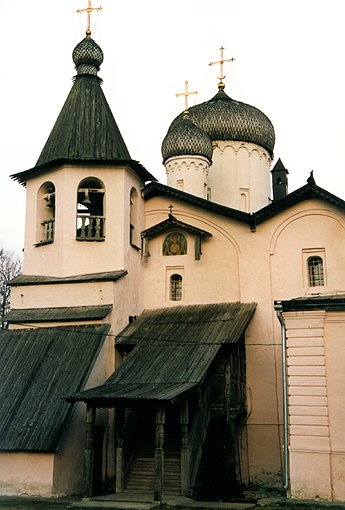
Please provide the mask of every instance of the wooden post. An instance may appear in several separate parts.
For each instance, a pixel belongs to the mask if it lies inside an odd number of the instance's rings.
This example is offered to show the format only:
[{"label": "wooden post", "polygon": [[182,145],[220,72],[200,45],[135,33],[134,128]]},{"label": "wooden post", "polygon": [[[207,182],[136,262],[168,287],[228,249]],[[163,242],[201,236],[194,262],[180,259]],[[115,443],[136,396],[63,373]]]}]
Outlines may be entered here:
[{"label": "wooden post", "polygon": [[123,492],[124,488],[124,468],[123,447],[124,425],[124,417],[125,413],[122,405],[118,405],[116,408],[115,413],[116,449],[116,469],[115,492],[119,493]]},{"label": "wooden post", "polygon": [[94,432],[95,412],[95,408],[87,405],[86,414],[86,432],[85,439],[84,462],[84,491],[85,497],[92,497],[93,493],[94,464]]},{"label": "wooden post", "polygon": [[182,494],[188,496],[190,493],[190,463],[189,440],[189,414],[188,401],[187,399],[182,402],[180,410],[180,418],[181,440],[181,490]]},{"label": "wooden post", "polygon": [[225,448],[226,470],[225,474],[226,484],[229,494],[232,494],[236,488],[236,429],[235,425],[236,415],[236,410],[231,407],[232,401],[231,403],[233,392],[232,383],[231,379],[233,375],[231,372],[231,356],[235,354],[228,352],[225,359],[225,415],[226,419],[225,434]]},{"label": "wooden post", "polygon": [[165,412],[165,408],[161,407],[156,409],[156,433],[155,446],[154,487],[154,500],[161,502],[163,501],[164,485],[164,434]]}]

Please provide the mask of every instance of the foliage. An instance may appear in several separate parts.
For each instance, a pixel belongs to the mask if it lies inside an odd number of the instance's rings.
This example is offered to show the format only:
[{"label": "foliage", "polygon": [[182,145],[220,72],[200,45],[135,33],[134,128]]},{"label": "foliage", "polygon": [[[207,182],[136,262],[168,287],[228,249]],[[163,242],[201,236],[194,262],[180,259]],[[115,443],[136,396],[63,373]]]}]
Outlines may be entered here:
[{"label": "foliage", "polygon": [[[13,252],[0,245],[0,320],[9,311],[10,307],[10,294],[11,290],[8,284],[9,281],[20,274],[22,269],[22,263],[19,256]],[[1,322],[0,329],[6,328],[6,323]]]}]

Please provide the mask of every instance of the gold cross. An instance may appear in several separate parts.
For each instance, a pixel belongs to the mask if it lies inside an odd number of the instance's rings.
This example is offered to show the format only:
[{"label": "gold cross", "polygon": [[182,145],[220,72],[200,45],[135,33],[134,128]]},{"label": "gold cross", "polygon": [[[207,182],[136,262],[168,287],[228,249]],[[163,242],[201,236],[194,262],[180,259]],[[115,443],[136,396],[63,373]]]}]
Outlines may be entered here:
[{"label": "gold cross", "polygon": [[168,207],[169,211],[170,209],[170,214],[172,214],[172,211],[174,207],[171,203]]},{"label": "gold cross", "polygon": [[86,35],[91,35],[90,23],[91,21],[91,13],[94,11],[101,11],[102,9],[102,7],[92,7],[91,5],[91,1],[93,0],[88,0],[88,7],[84,9],[79,9],[75,12],[80,13],[86,12],[88,20],[87,25]]},{"label": "gold cross", "polygon": [[209,66],[211,66],[215,64],[220,64],[220,76],[218,76],[218,78],[220,81],[218,85],[219,90],[220,89],[224,89],[225,86],[223,82],[226,76],[222,73],[224,73],[223,68],[223,64],[226,62],[233,62],[235,59],[236,58],[224,59],[224,53],[223,55],[224,49],[224,47],[221,47],[220,50],[220,60],[218,61],[213,62],[209,63]]},{"label": "gold cross", "polygon": [[185,96],[185,113],[188,112],[188,96],[193,94],[197,94],[197,91],[193,91],[193,92],[188,90],[188,82],[186,79],[185,84],[185,92],[181,93],[176,93],[176,97],[183,96]]}]

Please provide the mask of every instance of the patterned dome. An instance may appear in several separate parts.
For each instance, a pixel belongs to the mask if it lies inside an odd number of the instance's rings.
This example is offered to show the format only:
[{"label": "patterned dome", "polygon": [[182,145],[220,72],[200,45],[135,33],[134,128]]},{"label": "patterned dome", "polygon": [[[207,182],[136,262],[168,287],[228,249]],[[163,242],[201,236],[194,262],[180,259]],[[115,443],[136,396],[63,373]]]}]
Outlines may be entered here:
[{"label": "patterned dome", "polygon": [[184,114],[183,114],[176,119],[170,128],[162,143],[162,148],[163,164],[169,157],[187,155],[202,156],[208,159],[211,164],[212,159],[213,149],[211,139],[203,130],[198,127]]},{"label": "patterned dome", "polygon": [[88,35],[74,48],[72,56],[78,75],[83,74],[91,74],[96,75],[103,61],[104,56],[102,50],[92,38]]},{"label": "patterned dome", "polygon": [[[256,108],[247,104],[231,99],[221,88],[216,95],[210,100],[189,108],[189,116],[190,120],[207,133],[212,140],[234,140],[254,143],[266,149],[272,157],[275,141],[275,134],[273,126],[271,122],[265,114]],[[174,129],[175,125],[179,120],[183,114],[180,114],[171,124],[169,131]]]}]

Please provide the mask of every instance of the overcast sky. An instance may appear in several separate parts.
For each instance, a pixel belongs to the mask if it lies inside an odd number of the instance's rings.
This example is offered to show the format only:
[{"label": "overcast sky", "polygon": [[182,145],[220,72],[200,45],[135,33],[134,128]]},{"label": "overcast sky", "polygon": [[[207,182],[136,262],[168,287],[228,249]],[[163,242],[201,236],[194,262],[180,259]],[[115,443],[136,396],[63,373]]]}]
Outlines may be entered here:
[{"label": "overcast sky", "polygon": [[[185,79],[189,81],[190,90],[197,90],[199,94],[190,97],[190,105],[210,99],[217,91],[217,68],[207,66],[210,61],[219,60],[219,46],[225,47],[224,57],[237,59],[225,68],[226,92],[232,97],[261,109],[272,120],[276,133],[275,161],[279,156],[289,171],[289,192],[304,184],[312,169],[318,185],[345,199],[345,164],[343,155],[345,144],[345,0],[330,0],[93,0],[93,7],[103,6],[103,11],[93,14],[91,24],[92,36],[104,51],[104,61],[99,74],[104,81],[103,89],[133,159],[138,160],[164,184],[165,174],[161,161],[161,143],[172,120],[184,107],[182,98],[177,99],[175,93],[183,91]],[[77,14],[76,9],[87,7],[87,0],[20,0],[16,2],[0,0],[2,25],[0,37],[2,79],[0,83],[0,187],[1,191],[0,240],[6,247],[19,253],[24,243],[25,188],[8,178],[10,174],[32,168],[35,164],[72,85],[72,78],[75,73],[71,55],[74,47],[85,35],[86,15]]]}]

